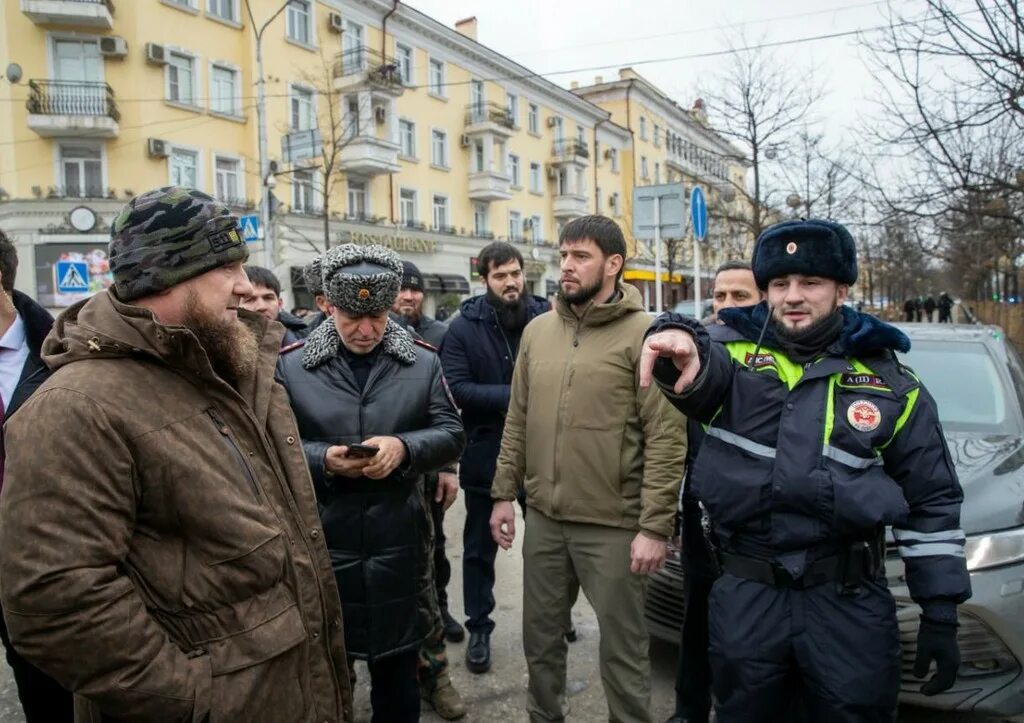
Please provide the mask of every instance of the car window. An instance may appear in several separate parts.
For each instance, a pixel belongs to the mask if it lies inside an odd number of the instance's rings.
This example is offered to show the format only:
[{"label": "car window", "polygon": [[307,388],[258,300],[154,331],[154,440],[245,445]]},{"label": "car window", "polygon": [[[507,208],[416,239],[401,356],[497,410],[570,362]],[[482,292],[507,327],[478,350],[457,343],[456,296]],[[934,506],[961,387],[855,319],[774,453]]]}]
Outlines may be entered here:
[{"label": "car window", "polygon": [[902,361],[911,367],[937,402],[939,416],[946,432],[1016,433],[1020,424],[1020,409],[1017,395],[1008,388],[1007,375],[1000,373],[1000,366],[984,343],[979,341],[953,341],[915,340],[909,354],[900,356]]}]

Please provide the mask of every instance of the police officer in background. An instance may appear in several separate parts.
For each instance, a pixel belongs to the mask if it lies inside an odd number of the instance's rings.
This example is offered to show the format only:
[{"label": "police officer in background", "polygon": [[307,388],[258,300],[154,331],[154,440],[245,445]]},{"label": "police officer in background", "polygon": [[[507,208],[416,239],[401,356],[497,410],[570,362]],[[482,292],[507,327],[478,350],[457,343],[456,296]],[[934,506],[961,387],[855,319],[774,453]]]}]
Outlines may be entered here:
[{"label": "police officer in background", "polygon": [[959,664],[956,605],[971,596],[959,523],[962,492],[946,448],[934,400],[910,370],[900,364],[893,352],[909,350],[910,342],[899,330],[842,305],[857,276],[855,241],[843,226],[829,221],[795,220],[770,226],[757,240],[751,265],[759,287],[767,290],[767,303],[719,313],[729,333],[715,342],[697,321],[672,313],[657,318],[648,332],[641,361],[641,386],[655,381],[678,409],[709,426],[692,472],[694,490],[709,510],[720,544],[722,575],[711,591],[709,630],[714,689],[720,723],[751,723],[786,720],[792,703],[804,720],[837,723],[894,720],[901,675],[900,643],[894,605],[884,577],[884,527],[892,525],[911,595],[921,609],[914,674],[923,678],[934,661],[937,673],[921,687],[929,696],[952,688]]}]

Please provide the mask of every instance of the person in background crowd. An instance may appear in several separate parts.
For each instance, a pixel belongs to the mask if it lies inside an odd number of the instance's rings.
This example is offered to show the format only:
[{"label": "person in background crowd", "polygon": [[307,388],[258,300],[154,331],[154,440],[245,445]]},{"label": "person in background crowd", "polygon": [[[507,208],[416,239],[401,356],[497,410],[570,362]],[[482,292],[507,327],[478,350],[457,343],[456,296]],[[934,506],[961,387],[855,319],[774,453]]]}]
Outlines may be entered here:
[{"label": "person in background crowd", "polygon": [[400,292],[392,308],[393,311],[403,316],[411,329],[417,333],[424,341],[436,348],[440,348],[443,339],[449,327],[423,313],[424,294],[423,277],[416,265],[409,261],[403,260],[403,272]]},{"label": "person in background crowd", "polygon": [[452,319],[448,333],[441,345],[441,359],[453,395],[462,410],[468,441],[460,466],[460,480],[465,493],[466,516],[463,533],[463,598],[470,638],[466,651],[466,666],[472,673],[485,673],[491,666],[490,640],[495,624],[491,616],[495,606],[494,596],[496,544],[490,532],[491,486],[509,399],[510,385],[523,330],[530,321],[548,310],[546,301],[524,293],[523,258],[515,247],[505,242],[492,242],[483,248],[477,258],[478,271],[486,286],[485,294],[468,299],[461,304],[459,315]]},{"label": "person in background crowd", "polygon": [[229,207],[192,188],[164,187],[133,198],[113,220],[109,255],[114,286],[66,309],[43,346],[42,358],[54,373],[8,422],[4,489],[0,501],[0,591],[11,640],[18,651],[74,694],[77,721],[240,721],[270,723],[352,720],[352,701],[343,640],[341,608],[310,479],[285,391],[272,378],[284,329],[238,307],[253,289],[242,267],[249,251]]},{"label": "person in background crowd", "polygon": [[271,270],[262,267],[248,264],[244,269],[254,291],[242,300],[240,307],[260,314],[270,321],[277,321],[285,326],[284,347],[308,336],[309,330],[304,320],[291,314],[283,309],[280,282]]},{"label": "person in background crowd", "polygon": [[303,306],[296,306],[291,309],[291,313],[292,315],[304,320],[308,320],[308,318],[311,314],[312,310],[307,307]]},{"label": "person in background crowd", "polygon": [[[675,712],[666,723],[707,723],[711,709],[711,671],[708,653],[708,598],[713,584],[719,573],[717,562],[714,557],[710,530],[705,529],[704,513],[699,500],[692,490],[691,470],[704,436],[703,427],[693,419],[687,421],[688,444],[682,493],[680,497],[679,523],[681,535],[680,556],[683,572],[684,596],[684,615],[675,688],[676,698]],[[763,294],[757,286],[749,262],[733,259],[722,264],[716,272],[712,296],[714,324],[721,325],[717,315],[724,309],[752,306],[763,300]],[[708,332],[713,335],[718,329],[712,325]]]},{"label": "person in background crowd", "polygon": [[952,323],[952,311],[954,304],[953,299],[949,296],[947,292],[943,291],[940,295],[938,300],[939,322],[942,323]]},{"label": "person in background crowd", "polygon": [[644,619],[646,576],[663,565],[686,452],[685,421],[656,390],[639,390],[638,364],[648,317],[637,288],[620,282],[627,248],[620,227],[610,218],[593,214],[569,221],[560,231],[561,287],[555,312],[538,317],[524,329],[511,387],[510,399],[493,486],[492,536],[503,549],[510,549],[515,535],[514,499],[525,485],[527,508],[523,554],[523,645],[528,667],[528,709],[531,721],[562,720],[568,713],[565,633],[575,592],[580,586],[596,612],[600,631],[599,662],[610,721],[641,722],[651,721],[648,635]]},{"label": "person in background crowd", "polygon": [[924,297],[919,295],[915,301],[915,321],[919,323],[923,321],[924,317],[924,313],[925,307]]},{"label": "person in background crowd", "polygon": [[318,310],[305,320],[310,333],[319,326],[327,319],[331,317],[332,313],[329,302],[324,292],[321,268],[322,256],[318,256],[303,267],[303,278],[310,294],[312,294]]},{"label": "person in background crowd", "polygon": [[927,322],[931,323],[935,321],[934,314],[937,305],[935,299],[929,294],[924,300],[923,304],[924,314],[924,318]]},{"label": "person in background crowd", "polygon": [[678,409],[706,426],[706,434],[691,474],[694,490],[707,508],[717,536],[722,574],[710,594],[709,635],[717,718],[720,723],[763,723],[786,720],[868,723],[894,720],[901,678],[900,628],[885,576],[886,527],[891,525],[912,598],[921,608],[913,673],[925,678],[933,661],[937,671],[920,689],[929,696],[953,687],[961,660],[957,640],[957,605],[971,596],[959,519],[963,495],[946,446],[934,399],[895,354],[909,351],[910,341],[900,330],[843,305],[858,275],[854,237],[839,223],[814,219],[786,221],[767,228],[756,241],[751,265],[759,287],[767,290],[767,303],[721,311],[725,328],[716,341],[697,321],[671,313],[654,320],[645,342],[641,365],[641,386],[655,382]]},{"label": "person in background crowd", "polygon": [[[0,296],[0,406],[0,425],[12,417],[17,410],[50,375],[50,371],[41,358],[42,345],[53,324],[52,316],[28,296],[14,289],[18,260],[16,247],[0,230],[0,282],[3,292]],[[12,645],[0,609],[0,637],[5,648],[7,662],[13,674],[19,698],[27,723],[70,723],[74,720],[72,695],[21,655]],[[3,483],[4,452],[2,427],[0,427],[0,488]]]},{"label": "person in background crowd", "polygon": [[419,720],[420,693],[417,681],[418,651],[439,620],[432,577],[430,527],[423,491],[423,475],[454,463],[462,452],[465,437],[457,408],[447,392],[438,356],[390,319],[388,313],[398,293],[403,268],[397,254],[383,246],[346,244],[332,248],[322,259],[323,287],[332,307],[332,323],[321,324],[299,348],[281,355],[277,376],[287,390],[298,421],[301,440],[321,508],[323,525],[342,597],[348,654],[367,661],[371,682],[371,699],[374,723],[400,723]]},{"label": "person in background crowd", "polygon": [[913,322],[916,320],[917,312],[917,301],[912,297],[908,297],[903,306],[904,313],[906,322]]}]

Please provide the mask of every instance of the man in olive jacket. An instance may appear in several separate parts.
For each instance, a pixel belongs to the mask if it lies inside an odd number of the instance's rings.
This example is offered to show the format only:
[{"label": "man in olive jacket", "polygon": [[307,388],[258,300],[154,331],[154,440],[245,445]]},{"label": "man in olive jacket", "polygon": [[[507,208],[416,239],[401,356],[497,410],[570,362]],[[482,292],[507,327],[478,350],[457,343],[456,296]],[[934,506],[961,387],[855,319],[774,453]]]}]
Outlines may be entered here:
[{"label": "man in olive jacket", "polygon": [[555,312],[537,317],[524,330],[511,388],[511,396],[491,496],[495,501],[490,526],[497,544],[509,550],[515,534],[514,501],[518,487],[525,485],[528,510],[523,550],[524,580],[523,644],[529,672],[528,710],[532,721],[561,720],[567,713],[565,690],[567,645],[563,637],[576,586],[582,587],[597,615],[601,633],[600,668],[611,720],[650,722],[650,675],[648,637],[643,618],[646,575],[664,564],[667,537],[671,534],[686,447],[685,419],[657,395],[639,388],[637,365],[649,318],[634,287],[619,283],[626,251],[622,232],[612,219],[590,215],[568,223],[560,234],[561,286]]},{"label": "man in olive jacket", "polygon": [[0,508],[0,591],[11,640],[20,653],[74,693],[77,721],[303,723],[352,720],[352,708],[338,593],[295,420],[284,389],[273,378],[284,328],[237,307],[252,289],[241,266],[249,255],[236,219],[225,205],[191,189],[167,187],[133,198],[114,221],[109,254],[115,287],[67,309],[44,344],[43,359],[55,372],[9,422],[6,432],[10,451]]}]

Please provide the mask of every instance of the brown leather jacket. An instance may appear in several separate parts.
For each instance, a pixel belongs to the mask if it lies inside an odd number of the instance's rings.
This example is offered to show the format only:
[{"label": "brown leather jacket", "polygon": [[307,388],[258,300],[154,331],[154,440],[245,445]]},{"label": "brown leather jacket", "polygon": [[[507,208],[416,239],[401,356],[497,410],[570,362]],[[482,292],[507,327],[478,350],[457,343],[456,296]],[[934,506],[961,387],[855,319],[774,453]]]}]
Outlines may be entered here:
[{"label": "brown leather jacket", "polygon": [[58,321],[43,347],[43,360],[56,371],[8,424],[7,475],[0,504],[0,593],[13,644],[23,655],[76,694],[77,721],[231,721],[293,723],[351,720],[352,708],[338,593],[301,444],[286,393],[273,376],[284,328],[240,311],[261,339],[258,370],[234,389],[214,374],[197,339],[184,328],[159,325],[147,310],[120,303],[107,292],[70,308]]}]

